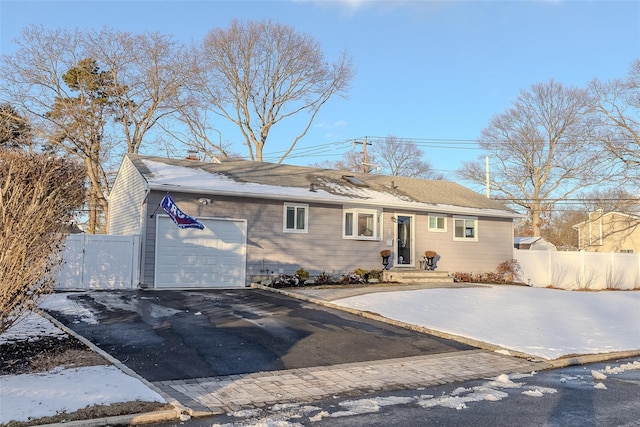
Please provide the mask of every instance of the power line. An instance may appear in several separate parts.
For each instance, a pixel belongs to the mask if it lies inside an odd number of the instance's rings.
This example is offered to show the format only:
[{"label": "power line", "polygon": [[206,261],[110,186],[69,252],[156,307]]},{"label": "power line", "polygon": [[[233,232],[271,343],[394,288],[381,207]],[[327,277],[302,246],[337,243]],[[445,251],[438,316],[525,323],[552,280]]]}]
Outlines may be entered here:
[{"label": "power line", "polygon": [[[305,147],[295,147],[287,158],[298,158],[308,156],[312,156],[325,153],[322,151],[316,153],[317,149],[339,146],[344,146],[367,138],[368,141],[373,143],[380,142],[386,142],[398,144],[409,141],[419,147],[456,150],[474,150],[481,151],[486,150],[478,144],[505,144],[510,141],[504,140],[487,140],[473,139],[439,138],[393,137],[371,136],[363,136],[361,137],[353,138]],[[590,144],[594,144],[598,141],[596,139],[586,139],[571,141],[559,139],[559,142],[572,143],[581,143],[586,145],[586,148],[590,148]],[[282,150],[264,154],[265,157],[271,157],[275,158],[285,153],[288,150]],[[632,139],[626,139],[619,142],[636,142]]]}]

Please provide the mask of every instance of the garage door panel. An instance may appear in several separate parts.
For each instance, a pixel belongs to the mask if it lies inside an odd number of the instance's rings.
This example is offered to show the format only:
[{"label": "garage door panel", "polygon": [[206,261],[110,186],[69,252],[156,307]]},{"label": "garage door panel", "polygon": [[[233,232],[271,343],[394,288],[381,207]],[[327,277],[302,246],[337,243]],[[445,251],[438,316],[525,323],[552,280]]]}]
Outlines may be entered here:
[{"label": "garage door panel", "polygon": [[158,217],[156,243],[156,254],[155,287],[159,288],[166,287],[204,288],[229,287],[244,287],[246,264],[246,222],[236,220],[208,219],[199,219],[205,226],[205,230],[191,229],[180,229],[167,217]]}]

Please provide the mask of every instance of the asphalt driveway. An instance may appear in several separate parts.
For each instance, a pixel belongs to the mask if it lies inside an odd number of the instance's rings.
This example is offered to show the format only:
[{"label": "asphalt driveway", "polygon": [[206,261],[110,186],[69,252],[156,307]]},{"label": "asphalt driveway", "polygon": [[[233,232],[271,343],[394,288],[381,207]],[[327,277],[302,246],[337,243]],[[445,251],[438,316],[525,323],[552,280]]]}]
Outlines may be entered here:
[{"label": "asphalt driveway", "polygon": [[467,350],[473,347],[390,325],[259,289],[234,290],[162,291],[101,291],[67,294],[67,300],[81,310],[48,311],[52,316],[151,382],[208,377],[379,360]]}]

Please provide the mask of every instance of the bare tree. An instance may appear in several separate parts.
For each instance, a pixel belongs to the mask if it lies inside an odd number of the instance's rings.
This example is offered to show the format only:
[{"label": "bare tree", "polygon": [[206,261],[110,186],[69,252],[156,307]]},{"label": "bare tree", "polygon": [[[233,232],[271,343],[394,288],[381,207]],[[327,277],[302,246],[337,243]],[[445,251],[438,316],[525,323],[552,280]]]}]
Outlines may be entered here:
[{"label": "bare tree", "polygon": [[45,154],[29,153],[17,150],[0,149],[0,333],[7,329],[26,311],[36,306],[39,296],[52,291],[61,260],[59,256],[64,237],[63,232],[73,217],[74,211],[84,200],[83,187],[84,173],[82,165],[74,161]]},{"label": "bare tree", "polygon": [[[598,148],[585,142],[585,135],[589,135],[589,116],[591,109],[587,92],[577,88],[568,88],[552,80],[547,83],[534,84],[528,92],[522,91],[511,108],[491,120],[488,127],[482,131],[479,143],[492,160],[490,187],[494,195],[526,210],[530,216],[533,236],[541,236],[542,215],[556,203],[585,188],[607,180],[612,172],[610,165],[606,162]],[[484,186],[486,180],[485,157],[478,161],[465,163],[457,173],[462,177]]]},{"label": "bare tree", "polygon": [[34,129],[34,138],[48,142],[53,149],[60,149],[81,159],[86,168],[91,188],[88,194],[90,211],[98,215],[90,223],[90,232],[100,231],[104,221],[111,178],[109,171],[125,152],[138,153],[146,137],[160,119],[176,112],[183,84],[190,78],[191,63],[182,46],[175,43],[171,38],[154,33],[138,35],[106,29],[95,31],[46,30],[39,26],[30,26],[24,29],[16,53],[2,57],[0,84],[3,90],[3,95],[29,119]]},{"label": "bare tree", "polygon": [[615,158],[621,161],[626,167],[626,177],[635,180],[637,185],[637,169],[640,164],[640,59],[636,59],[632,64],[626,77],[621,79],[614,79],[608,82],[601,82],[597,80],[590,82],[589,87],[597,113],[598,125],[595,136]]},{"label": "bare tree", "polygon": [[341,159],[334,161],[325,160],[321,162],[313,163],[310,166],[314,167],[347,171],[354,172],[363,172],[363,170],[370,172],[374,170],[369,166],[377,162],[375,155],[372,154],[368,155],[367,160],[368,166],[363,164],[363,153],[354,148],[344,153]]},{"label": "bare tree", "polygon": [[184,46],[169,36],[158,33],[135,34],[108,29],[85,33],[88,57],[97,59],[111,75],[112,80],[118,85],[119,91],[114,103],[116,110],[115,116],[121,133],[125,137],[128,153],[138,153],[144,141],[145,136],[163,119],[177,113],[186,102],[182,97],[184,89],[193,79],[193,58]]},{"label": "bare tree", "polygon": [[182,106],[177,117],[170,120],[161,122],[160,125],[166,134],[170,136],[174,140],[180,142],[183,147],[190,151],[195,152],[199,160],[204,161],[211,161],[215,158],[239,158],[243,157],[232,149],[232,143],[223,140],[222,133],[211,124],[209,111],[199,109],[193,101],[187,101]]},{"label": "bare tree", "polygon": [[[361,151],[355,147],[347,152],[338,161],[325,161],[312,164],[312,166],[326,168],[357,172],[372,173],[381,173],[393,176],[403,176],[427,179],[445,179],[443,175],[435,172],[429,162],[423,159],[424,153],[411,140],[398,138],[394,136],[389,136],[385,138],[364,138],[356,143],[363,145]],[[366,156],[362,150],[368,149]]]},{"label": "bare tree", "polygon": [[370,152],[378,159],[377,162],[382,168],[382,172],[394,176],[403,176],[427,179],[444,179],[444,175],[435,172],[430,162],[424,159],[424,153],[415,143],[408,139],[403,139],[393,136],[389,136],[384,139],[373,142]]},{"label": "bare tree", "polygon": [[273,127],[285,119],[294,117],[299,118],[303,112],[308,114],[308,119],[280,160],[284,160],[298,142],[307,132],[321,107],[334,95],[345,96],[354,73],[350,57],[344,51],[336,63],[328,64],[318,44],[309,35],[297,32],[292,27],[268,21],[241,23],[235,19],[228,29],[216,29],[207,34],[199,52],[200,80],[194,90],[197,94],[191,99],[198,99],[201,103],[200,108],[210,110],[237,125],[245,140],[249,155],[252,160],[262,161],[263,148]]},{"label": "bare tree", "polygon": [[558,250],[578,250],[578,235],[573,226],[587,219],[587,214],[583,211],[573,210],[561,210],[552,216],[548,226],[543,228],[542,235],[546,240],[555,245]]}]

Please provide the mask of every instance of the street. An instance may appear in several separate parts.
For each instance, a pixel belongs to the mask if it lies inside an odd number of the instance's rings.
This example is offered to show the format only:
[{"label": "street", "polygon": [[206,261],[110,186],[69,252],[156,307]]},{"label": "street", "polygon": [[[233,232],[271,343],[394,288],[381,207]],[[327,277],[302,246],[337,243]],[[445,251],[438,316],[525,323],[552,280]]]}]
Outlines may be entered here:
[{"label": "street", "polygon": [[[343,397],[292,405],[276,405],[259,409],[240,411],[222,416],[159,424],[160,427],[251,426],[380,426],[547,426],[577,427],[604,426],[640,426],[640,360],[628,359],[545,371],[523,376],[469,381],[441,386],[365,395]],[[606,378],[598,380],[591,371],[603,373]],[[615,373],[606,371],[607,366],[623,372]]]}]

